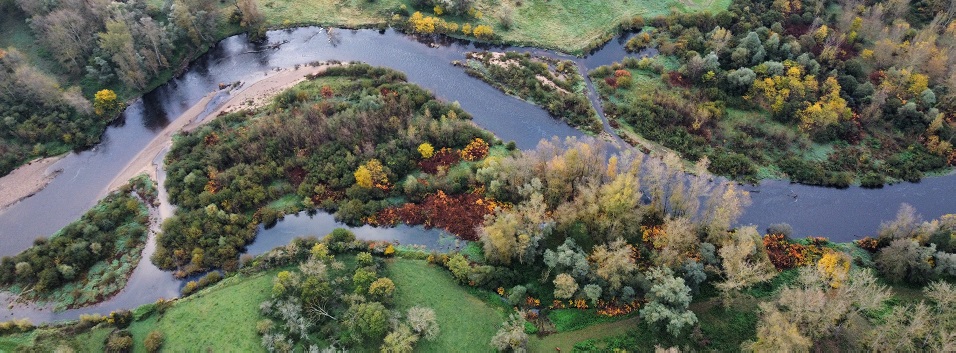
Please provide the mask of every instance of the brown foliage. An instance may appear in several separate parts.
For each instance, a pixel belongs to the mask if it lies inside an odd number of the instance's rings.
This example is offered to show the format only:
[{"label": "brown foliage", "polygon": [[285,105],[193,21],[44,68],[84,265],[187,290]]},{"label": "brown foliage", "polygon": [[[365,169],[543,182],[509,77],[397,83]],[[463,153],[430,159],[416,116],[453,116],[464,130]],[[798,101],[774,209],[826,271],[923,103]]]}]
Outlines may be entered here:
[{"label": "brown foliage", "polygon": [[411,225],[423,225],[427,228],[437,227],[452,233],[466,240],[478,240],[477,227],[482,224],[485,216],[492,213],[498,205],[496,201],[484,198],[479,192],[453,196],[448,196],[442,190],[434,194],[428,195],[421,204],[408,203],[402,206],[389,208],[379,212],[369,223],[375,225],[393,225],[400,222]]},{"label": "brown foliage", "polygon": [[460,158],[460,154],[454,150],[447,148],[443,148],[437,152],[430,158],[423,160],[418,163],[420,169],[425,172],[431,174],[437,173],[440,168],[446,168],[459,162]]}]

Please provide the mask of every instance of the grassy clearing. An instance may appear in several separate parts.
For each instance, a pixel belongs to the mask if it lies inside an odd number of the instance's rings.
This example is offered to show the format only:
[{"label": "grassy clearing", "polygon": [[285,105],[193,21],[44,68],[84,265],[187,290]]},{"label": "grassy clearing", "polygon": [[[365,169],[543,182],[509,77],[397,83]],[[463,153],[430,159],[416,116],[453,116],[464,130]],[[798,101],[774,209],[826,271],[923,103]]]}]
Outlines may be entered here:
[{"label": "grassy clearing", "polygon": [[260,318],[258,310],[259,304],[270,297],[273,278],[278,270],[247,276],[242,275],[231,277],[214,286],[179,301],[162,315],[154,315],[147,319],[133,324],[129,329],[133,335],[137,351],[146,351],[142,344],[147,334],[155,329],[161,331],[166,339],[163,347],[164,351],[176,352],[213,350],[222,351],[242,351],[246,352],[262,350],[259,337],[255,330],[255,324]]},{"label": "grassy clearing", "polygon": [[491,307],[468,292],[467,288],[458,285],[450,274],[438,267],[429,265],[423,261],[403,259],[397,259],[388,266],[389,276],[394,280],[397,287],[395,297],[397,309],[404,310],[416,305],[430,307],[436,312],[441,332],[437,340],[433,342],[423,341],[419,343],[415,350],[425,352],[449,352],[460,351],[465,348],[469,351],[493,351],[489,343],[497,330],[497,325],[504,321],[506,313],[504,309]]},{"label": "grassy clearing", "polygon": [[[543,1],[512,1],[483,1],[477,6],[485,15],[481,23],[492,25],[495,31],[506,42],[548,47],[574,53],[579,53],[590,44],[604,39],[611,33],[615,32],[621,23],[636,16],[650,17],[667,14],[671,12],[717,11],[725,9],[730,5],[730,0],[689,0],[677,1],[673,0],[661,1],[648,0],[604,1],[559,0]],[[500,21],[501,15],[511,10],[513,14],[513,27],[509,30],[505,30]]]},{"label": "grassy clearing", "polygon": [[[484,14],[481,19],[446,16],[445,20],[459,23],[484,24],[492,26],[502,41],[515,44],[539,46],[579,54],[587,47],[598,41],[603,42],[608,36],[616,31],[621,23],[636,16],[651,17],[676,12],[718,11],[726,9],[730,5],[730,0],[668,0],[590,1],[568,0],[534,1],[504,0],[479,0],[475,7]],[[427,15],[433,15],[432,9],[415,9],[411,1],[395,0],[379,0],[372,2],[364,0],[312,0],[306,1],[284,0],[261,0],[260,4],[269,24],[273,26],[288,26],[300,24],[309,24],[354,27],[383,25],[388,22],[393,14],[404,4],[409,12],[419,11]],[[504,13],[511,13],[513,21],[510,29],[506,29],[501,20]]]},{"label": "grassy clearing", "polygon": [[592,340],[600,340],[616,336],[626,335],[636,329],[640,318],[634,317],[629,319],[613,322],[593,325],[583,329],[574,331],[558,333],[541,338],[533,337],[529,338],[529,351],[538,352],[555,351],[557,347],[562,351],[571,352],[577,343]]},{"label": "grassy clearing", "polygon": [[610,317],[598,315],[596,309],[581,310],[577,309],[557,309],[549,311],[548,316],[549,320],[554,324],[555,328],[558,332],[565,332],[579,330],[594,325],[618,321],[622,321],[624,317]]}]

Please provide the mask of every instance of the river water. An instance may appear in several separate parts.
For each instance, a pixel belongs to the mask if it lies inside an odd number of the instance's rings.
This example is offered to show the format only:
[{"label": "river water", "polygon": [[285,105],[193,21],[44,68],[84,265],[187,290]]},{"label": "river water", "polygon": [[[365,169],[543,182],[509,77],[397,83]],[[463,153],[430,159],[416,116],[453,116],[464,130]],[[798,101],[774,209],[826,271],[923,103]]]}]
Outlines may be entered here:
[{"label": "river water", "polygon": [[[542,109],[502,93],[452,65],[452,61],[463,60],[465,52],[484,49],[515,50],[575,60],[582,69],[591,69],[621,60],[626,54],[623,47],[626,37],[614,40],[584,59],[533,48],[493,47],[446,39],[440,41],[424,40],[392,31],[325,29],[314,26],[290,30],[270,31],[268,43],[288,42],[275,51],[248,42],[244,34],[226,38],[192,64],[186,72],[131,104],[105,133],[102,142],[90,150],[72,153],[50,168],[64,170],[42,191],[0,212],[0,256],[13,255],[29,247],[37,236],[48,236],[80,216],[106,194],[109,183],[162,129],[222,83],[255,81],[275,69],[327,60],[356,61],[393,68],[405,73],[410,81],[427,89],[443,100],[456,101],[473,116],[476,123],[506,141],[515,141],[521,149],[532,149],[539,140],[553,137],[583,136],[580,132],[552,118]],[[826,236],[838,241],[847,241],[876,232],[881,222],[892,218],[901,203],[909,203],[927,219],[956,211],[956,175],[925,179],[922,183],[893,185],[880,189],[834,189],[792,184],[785,181],[765,181],[758,186],[748,186],[753,202],[741,219],[741,224],[756,224],[762,229],[772,223],[786,222],[792,225],[797,236]],[[126,289],[109,301],[91,307],[54,314],[30,307],[0,308],[0,320],[16,317],[28,317],[37,322],[75,318],[82,313],[128,308],[177,295],[181,282],[147,262],[153,247],[149,244],[142,265],[136,269]],[[271,229],[261,229],[256,241],[249,246],[249,253],[256,254],[286,243],[297,235],[323,235],[339,225],[327,213],[291,215]],[[361,227],[352,229],[364,239],[392,240],[439,249],[454,248],[457,244],[437,231],[411,227],[388,229]],[[206,110],[214,111],[215,100]]]}]

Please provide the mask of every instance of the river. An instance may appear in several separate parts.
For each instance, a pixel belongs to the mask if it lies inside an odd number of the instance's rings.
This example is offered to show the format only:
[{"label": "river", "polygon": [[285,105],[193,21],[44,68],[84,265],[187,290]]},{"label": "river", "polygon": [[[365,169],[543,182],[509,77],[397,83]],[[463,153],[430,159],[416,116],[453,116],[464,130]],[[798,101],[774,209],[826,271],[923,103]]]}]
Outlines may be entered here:
[{"label": "river", "polygon": [[[13,255],[29,247],[37,236],[48,236],[80,216],[106,194],[111,181],[162,129],[222,83],[255,81],[273,70],[327,60],[356,61],[393,68],[405,73],[410,81],[427,89],[443,100],[456,101],[473,116],[476,123],[506,141],[515,141],[521,149],[532,149],[539,140],[552,137],[584,136],[580,132],[550,117],[543,109],[502,93],[451,64],[454,60],[463,60],[466,52],[485,49],[521,51],[575,60],[583,71],[623,59],[626,54],[623,47],[626,37],[616,39],[583,59],[539,49],[490,46],[448,39],[424,40],[393,31],[326,29],[315,27],[304,28],[268,32],[268,43],[288,42],[275,50],[248,42],[244,34],[226,38],[193,63],[185,73],[132,103],[104,134],[101,143],[89,150],[72,153],[50,167],[64,170],[47,187],[33,196],[0,211],[0,256]],[[909,203],[927,219],[956,211],[956,176],[926,178],[922,183],[904,183],[877,189],[835,189],[791,184],[785,181],[765,181],[758,186],[748,186],[753,202],[741,219],[741,224],[756,224],[762,229],[772,223],[786,222],[792,225],[797,236],[826,236],[838,241],[847,241],[876,232],[882,221],[891,219],[901,203]],[[126,289],[109,301],[91,307],[54,314],[31,307],[0,308],[0,320],[15,317],[28,317],[37,322],[74,318],[83,313],[134,307],[160,298],[176,296],[182,283],[147,262],[153,245],[150,241],[142,264],[134,271]],[[249,252],[255,254],[285,243],[296,235],[321,235],[340,225],[329,214],[291,215],[270,230],[262,229],[256,241],[249,246]],[[363,227],[353,229],[360,237],[368,239],[398,240],[434,248],[455,247],[454,242],[442,237],[441,232],[412,227],[401,227],[386,230]],[[218,100],[213,100],[206,111],[214,110]]]}]

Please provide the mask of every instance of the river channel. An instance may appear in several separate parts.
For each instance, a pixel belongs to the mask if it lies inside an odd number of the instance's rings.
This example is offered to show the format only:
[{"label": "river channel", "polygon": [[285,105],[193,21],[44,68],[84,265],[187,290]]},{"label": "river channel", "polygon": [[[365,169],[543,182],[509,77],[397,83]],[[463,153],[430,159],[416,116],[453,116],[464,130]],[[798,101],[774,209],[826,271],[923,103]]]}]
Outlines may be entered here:
[{"label": "river channel", "polygon": [[[320,61],[362,61],[372,65],[389,67],[405,73],[410,81],[431,91],[442,100],[459,103],[463,109],[474,116],[474,122],[506,141],[515,141],[521,149],[531,149],[542,139],[584,135],[580,132],[552,118],[542,109],[501,92],[452,65],[454,60],[464,60],[466,52],[485,49],[522,51],[575,60],[580,68],[588,70],[620,60],[625,56],[623,37],[612,41],[591,55],[581,58],[539,49],[490,46],[448,39],[426,40],[393,31],[328,29],[313,27],[268,32],[268,43],[284,43],[276,50],[252,43],[243,35],[226,38],[190,65],[186,72],[132,103],[104,134],[101,143],[88,150],[72,153],[49,168],[63,170],[47,187],[33,196],[0,211],[0,256],[14,255],[29,247],[37,236],[48,236],[79,217],[108,192],[107,188],[116,175],[167,126],[222,83],[255,81],[278,69]],[[777,180],[764,181],[759,186],[745,186],[751,193],[752,204],[742,217],[740,224],[756,224],[762,229],[772,223],[789,222],[797,236],[826,236],[838,241],[849,241],[875,232],[882,221],[891,220],[902,203],[910,204],[927,219],[956,211],[956,176],[952,175],[928,178],[919,183],[903,183],[876,189],[851,188],[839,189],[805,186]],[[0,321],[16,317],[27,317],[36,322],[73,319],[84,313],[104,313],[177,296],[182,282],[149,264],[148,257],[154,245],[150,240],[141,263],[122,292],[106,302],[86,308],[55,313],[30,306],[0,307]],[[256,241],[248,247],[249,254],[259,254],[300,235],[323,235],[340,225],[329,214],[320,213],[288,216],[271,229],[261,229]],[[417,244],[433,249],[454,248],[457,244],[439,231],[405,226],[389,229],[362,227],[352,229],[362,239],[397,240],[404,244]],[[206,110],[213,111],[218,100],[212,100]],[[158,212],[172,213],[170,208]],[[154,162],[161,162],[161,153]]]}]

